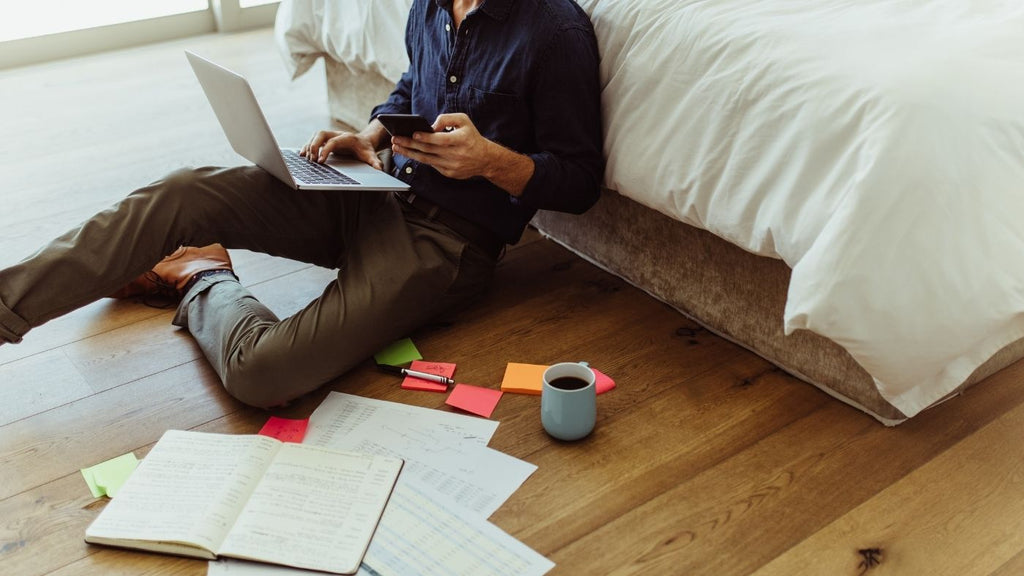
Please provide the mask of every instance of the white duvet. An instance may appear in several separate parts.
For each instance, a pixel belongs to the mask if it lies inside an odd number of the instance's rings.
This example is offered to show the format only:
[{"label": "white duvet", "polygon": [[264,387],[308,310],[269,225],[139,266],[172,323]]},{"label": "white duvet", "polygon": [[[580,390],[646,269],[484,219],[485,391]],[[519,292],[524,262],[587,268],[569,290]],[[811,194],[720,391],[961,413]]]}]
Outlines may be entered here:
[{"label": "white duvet", "polygon": [[[783,259],[793,270],[785,313],[785,331],[808,329],[839,343],[873,376],[882,396],[909,417],[945,396],[999,349],[1024,335],[1024,1],[1003,0],[579,0],[594,21],[601,49],[608,187],[675,218],[710,231],[754,253]],[[402,29],[389,26],[373,37],[372,47],[354,58],[356,68],[378,71],[395,80],[407,65],[404,52],[377,52],[383,45],[403,45]],[[403,21],[409,0],[348,0],[340,3],[383,7]],[[332,40],[355,47],[367,34]]]}]

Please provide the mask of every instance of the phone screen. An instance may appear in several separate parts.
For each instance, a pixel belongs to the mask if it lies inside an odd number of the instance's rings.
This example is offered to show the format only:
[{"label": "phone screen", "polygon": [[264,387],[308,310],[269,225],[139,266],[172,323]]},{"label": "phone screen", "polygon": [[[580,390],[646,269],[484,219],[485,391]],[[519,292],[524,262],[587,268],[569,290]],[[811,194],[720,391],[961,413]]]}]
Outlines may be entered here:
[{"label": "phone screen", "polygon": [[381,114],[376,117],[389,133],[393,136],[411,137],[414,132],[434,132],[430,122],[422,116],[411,114]]}]

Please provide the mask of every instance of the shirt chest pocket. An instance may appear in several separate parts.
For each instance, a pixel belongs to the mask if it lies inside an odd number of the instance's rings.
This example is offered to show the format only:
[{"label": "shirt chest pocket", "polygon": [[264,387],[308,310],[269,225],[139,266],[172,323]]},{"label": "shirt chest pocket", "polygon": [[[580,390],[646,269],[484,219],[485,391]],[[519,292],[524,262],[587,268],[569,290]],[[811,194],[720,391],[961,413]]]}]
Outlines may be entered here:
[{"label": "shirt chest pocket", "polygon": [[486,91],[470,86],[468,97],[467,113],[479,132],[485,137],[514,149],[523,150],[531,147],[532,135],[532,120],[523,100],[518,95]]}]

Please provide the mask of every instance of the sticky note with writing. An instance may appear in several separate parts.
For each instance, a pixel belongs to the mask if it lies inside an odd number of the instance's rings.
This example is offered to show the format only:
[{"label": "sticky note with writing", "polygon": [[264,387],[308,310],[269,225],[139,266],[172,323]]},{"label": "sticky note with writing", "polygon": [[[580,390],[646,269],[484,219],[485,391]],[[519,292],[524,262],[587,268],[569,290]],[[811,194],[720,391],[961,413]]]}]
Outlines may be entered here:
[{"label": "sticky note with writing", "polygon": [[[415,359],[409,367],[410,370],[452,378],[456,369],[456,365],[452,363],[436,362],[429,362]],[[446,392],[449,387],[445,384],[434,382],[411,376],[406,376],[401,385],[405,389],[439,392]]]}]

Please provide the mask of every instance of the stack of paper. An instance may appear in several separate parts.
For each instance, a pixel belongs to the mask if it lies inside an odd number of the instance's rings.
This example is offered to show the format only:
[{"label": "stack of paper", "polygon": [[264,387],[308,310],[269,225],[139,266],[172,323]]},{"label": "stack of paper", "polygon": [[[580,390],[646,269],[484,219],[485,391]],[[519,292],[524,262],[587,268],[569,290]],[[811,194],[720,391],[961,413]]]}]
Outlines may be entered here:
[{"label": "stack of paper", "polygon": [[[546,574],[554,564],[486,520],[536,470],[536,466],[487,447],[498,422],[425,408],[332,392],[311,416],[303,444],[404,458],[405,466],[364,559],[359,574],[413,576],[419,575],[512,576]],[[260,576],[301,574],[305,572],[228,560],[210,562],[209,575]]]}]

